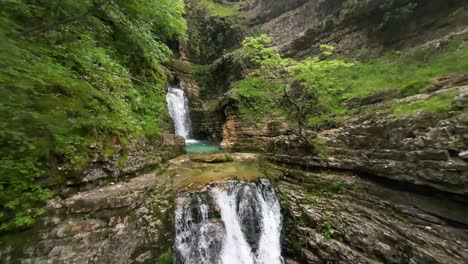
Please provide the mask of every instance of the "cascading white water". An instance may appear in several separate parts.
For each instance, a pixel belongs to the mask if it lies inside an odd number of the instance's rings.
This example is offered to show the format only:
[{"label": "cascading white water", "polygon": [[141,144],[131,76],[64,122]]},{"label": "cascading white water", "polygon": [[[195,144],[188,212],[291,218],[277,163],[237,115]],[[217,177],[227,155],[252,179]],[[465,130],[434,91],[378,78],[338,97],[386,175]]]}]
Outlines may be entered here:
[{"label": "cascading white water", "polygon": [[177,199],[176,222],[176,241],[175,245],[176,257],[176,263],[193,264],[279,264],[283,263],[280,244],[281,227],[282,223],[279,202],[271,184],[268,180],[262,180],[257,183],[247,183],[232,181],[213,184],[204,192],[188,194]]},{"label": "cascading white water", "polygon": [[191,138],[192,134],[191,128],[190,113],[189,108],[188,101],[183,90],[176,88],[172,87],[168,89],[168,92],[166,98],[170,114],[173,120],[175,128],[176,135],[182,136],[186,141],[186,142],[193,141]]},{"label": "cascading white water", "polygon": [[238,263],[247,264],[253,264],[254,259],[249,245],[246,240],[240,224],[240,220],[237,214],[237,204],[235,194],[226,190],[214,189],[213,192],[217,203],[221,211],[221,216],[225,226],[225,236],[222,251],[220,257],[222,264],[234,264]]},{"label": "cascading white water", "polygon": [[260,239],[259,248],[257,255],[257,263],[267,264],[282,263],[281,252],[281,246],[279,241],[281,234],[281,230],[282,222],[280,205],[271,185],[268,180],[262,180],[264,188],[272,189],[269,191],[262,191],[264,198],[260,200],[263,223],[263,231]]}]

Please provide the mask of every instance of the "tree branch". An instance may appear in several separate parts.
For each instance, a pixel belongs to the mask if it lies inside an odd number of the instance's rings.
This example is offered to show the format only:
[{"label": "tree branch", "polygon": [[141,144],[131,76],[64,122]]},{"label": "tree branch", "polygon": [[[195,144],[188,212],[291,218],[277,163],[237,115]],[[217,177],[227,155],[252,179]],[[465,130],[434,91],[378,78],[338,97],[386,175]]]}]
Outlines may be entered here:
[{"label": "tree branch", "polygon": [[302,118],[302,108],[293,100],[289,94],[288,95],[287,88],[290,86],[288,85],[284,85],[283,91],[284,95],[287,99],[296,109],[296,116],[298,127],[298,131],[299,137],[303,140],[305,144],[309,145],[309,140],[304,134],[304,124]]}]

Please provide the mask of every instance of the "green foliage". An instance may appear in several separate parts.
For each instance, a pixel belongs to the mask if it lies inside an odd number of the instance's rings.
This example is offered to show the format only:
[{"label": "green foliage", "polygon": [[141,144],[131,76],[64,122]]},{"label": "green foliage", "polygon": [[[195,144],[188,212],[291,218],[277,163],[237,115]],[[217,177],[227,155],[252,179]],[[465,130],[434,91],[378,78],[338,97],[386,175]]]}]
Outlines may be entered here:
[{"label": "green foliage", "polygon": [[432,113],[446,113],[453,110],[456,110],[456,108],[452,103],[457,93],[453,91],[448,91],[446,92],[442,92],[435,95],[426,100],[419,100],[411,102],[406,104],[396,103],[392,103],[389,107],[389,111],[391,115],[401,116],[405,115],[410,114],[416,111],[420,111]]},{"label": "green foliage", "polygon": [[297,225],[300,227],[308,227],[309,223],[309,221],[303,216],[299,218],[297,222]]},{"label": "green foliage", "polygon": [[200,92],[202,97],[204,97],[210,93],[210,89],[211,89],[216,86],[215,77],[213,72],[215,68],[215,64],[207,64],[205,65],[196,65],[194,68],[194,73],[193,75],[197,82],[197,83],[200,87]]},{"label": "green foliage", "polygon": [[[306,129],[320,129],[338,125],[349,116],[349,109],[344,102],[349,99],[366,96],[385,89],[393,88],[402,90],[399,96],[410,96],[420,93],[434,78],[457,72],[468,71],[468,54],[466,44],[466,36],[455,36],[435,47],[431,46],[391,53],[380,58],[368,58],[360,62],[351,63],[335,59],[327,59],[334,49],[329,46],[322,46],[322,56],[298,61],[282,57],[274,47],[269,47],[271,40],[267,35],[262,36],[246,38],[243,43],[243,48],[234,53],[234,59],[236,63],[248,69],[245,78],[234,85],[232,96],[240,102],[240,109],[243,117],[249,120],[260,122],[264,118],[270,116],[282,117],[293,125],[297,118],[298,110],[301,121]],[[407,106],[392,105],[391,109],[396,116],[420,110],[437,113],[453,110],[449,102],[452,98],[444,97],[429,100],[428,102],[417,102]],[[318,151],[319,155],[326,157],[326,146],[317,142],[308,140],[310,144]],[[296,104],[294,105],[289,101],[288,96]]]},{"label": "green foliage", "polygon": [[343,191],[344,189],[344,182],[340,180],[336,180],[338,181],[333,181],[330,186],[330,190],[332,190],[334,192],[339,193]]},{"label": "green foliage", "polygon": [[332,239],[333,235],[332,226],[332,222],[329,220],[325,220],[324,222],[318,225],[317,226],[315,229],[317,232],[321,234],[328,240]]},{"label": "green foliage", "polygon": [[413,49],[400,52],[395,52],[379,58],[370,58],[360,62],[356,62],[352,68],[342,68],[335,72],[337,78],[343,91],[337,100],[344,100],[356,97],[363,97],[388,88],[398,88],[402,89],[403,95],[408,96],[419,93],[432,79],[456,72],[468,71],[468,51],[465,38],[460,38],[453,38],[444,43],[439,49],[435,50],[431,48],[427,49]]},{"label": "green foliage", "polygon": [[247,120],[260,122],[268,115],[272,115],[281,116],[282,111],[281,106],[277,100],[282,90],[282,85],[278,83],[268,83],[260,77],[253,75],[251,75],[246,78],[236,83],[233,88],[232,98],[237,100],[240,104],[240,109],[242,117]]},{"label": "green foliage", "polygon": [[309,194],[306,198],[306,201],[308,204],[315,205],[318,203],[317,196],[313,194]]},{"label": "green foliage", "polygon": [[[314,148],[317,152],[320,158],[327,159],[328,155],[328,149],[325,141],[322,140],[318,138],[316,138],[312,140],[311,139],[310,143]],[[320,123],[322,123],[321,121]]]},{"label": "green foliage", "polygon": [[241,14],[240,13],[239,9],[242,2],[242,1],[232,3],[227,1],[221,0],[216,1],[214,0],[201,0],[200,3],[202,5],[208,10],[211,15],[221,17],[229,17],[237,15]]},{"label": "green foliage", "polygon": [[[328,60],[317,57],[311,58],[301,61],[297,61],[287,58],[282,58],[278,51],[273,47],[267,47],[272,39],[264,34],[258,37],[249,37],[244,40],[242,49],[235,53],[235,62],[251,69],[251,73],[246,78],[235,85],[233,91],[234,98],[253,98],[249,101],[240,100],[246,111],[261,117],[261,111],[287,117],[294,122],[298,119],[309,119],[311,125],[317,125],[317,120],[326,119],[344,112],[334,99],[341,91],[337,85],[338,78],[335,78],[333,74],[337,69],[352,65],[341,60]],[[323,44],[322,49],[325,58],[332,53],[333,48]],[[291,100],[295,103],[295,107],[291,106]],[[301,112],[298,116],[297,110]]]},{"label": "green foliage", "polygon": [[156,262],[156,264],[169,264],[173,263],[173,256],[172,251],[173,250],[169,249],[168,250],[159,256]]},{"label": "green foliage", "polygon": [[357,183],[353,185],[353,188],[356,192],[361,193],[365,193],[367,190],[367,186],[364,184],[360,182],[357,182]]},{"label": "green foliage", "polygon": [[91,220],[96,218],[96,217],[94,212],[91,212],[87,213],[84,217],[85,220]]},{"label": "green foliage", "polygon": [[186,16],[187,22],[191,25],[188,29],[188,43],[187,48],[192,58],[197,60],[198,63],[203,64],[210,63],[219,58],[230,49],[237,48],[242,38],[243,33],[248,30],[244,27],[246,21],[239,16],[237,9],[241,2],[233,3],[225,1],[221,1],[205,0],[201,1],[197,0],[186,0],[187,6],[187,12]]},{"label": "green foliage", "polygon": [[[167,115],[164,93],[165,78],[160,65],[169,59],[171,52],[165,42],[186,39],[186,27],[183,16],[183,1],[164,0],[94,1],[48,0],[44,1],[8,0],[3,2],[0,14],[0,87],[0,144],[2,148],[0,155],[0,232],[24,228],[32,224],[36,218],[45,213],[41,208],[41,201],[49,199],[54,194],[38,182],[46,182],[48,186],[65,181],[65,177],[72,177],[83,169],[91,158],[89,146],[97,141],[112,144],[110,138],[114,137],[123,143],[129,135],[158,133],[169,126],[164,120]],[[107,146],[111,153],[115,149]]]},{"label": "green foliage", "polygon": [[273,63],[280,63],[280,67],[287,62],[291,62],[283,59],[275,48],[271,47],[267,47],[272,41],[271,37],[267,35],[261,35],[257,37],[248,37],[242,42],[243,46],[242,49],[235,54],[234,59],[237,63],[248,67],[257,69],[261,67],[266,67],[272,66]]},{"label": "green foliage", "polygon": [[402,25],[406,20],[414,11],[417,7],[417,3],[413,1],[406,2],[402,5],[402,1],[396,0],[385,0],[380,7],[384,12],[382,19],[380,23],[377,27],[377,30],[382,30],[386,29],[390,27],[394,27],[398,25]]},{"label": "green foliage", "polygon": [[300,240],[294,240],[290,243],[292,244],[292,248],[297,251],[301,251],[302,247],[302,244]]}]

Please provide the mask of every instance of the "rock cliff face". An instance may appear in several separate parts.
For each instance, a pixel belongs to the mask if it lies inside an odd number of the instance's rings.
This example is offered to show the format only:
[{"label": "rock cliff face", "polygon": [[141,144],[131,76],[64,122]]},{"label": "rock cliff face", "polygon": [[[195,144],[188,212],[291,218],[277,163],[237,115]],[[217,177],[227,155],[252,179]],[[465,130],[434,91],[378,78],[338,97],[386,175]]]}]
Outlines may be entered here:
[{"label": "rock cliff face", "polygon": [[[320,146],[303,144],[285,120],[265,120],[261,123],[242,120],[237,105],[224,97],[240,69],[232,69],[228,58],[224,57],[215,65],[213,85],[209,91],[201,91],[196,71],[176,69],[191,102],[194,137],[200,139],[222,140],[221,147],[230,152],[262,152],[272,164],[261,163],[258,155],[225,155],[181,157],[167,162],[185,151],[183,139],[172,135],[135,138],[124,147],[117,139],[113,146],[118,154],[107,156],[100,143],[93,146],[94,157],[82,174],[67,178],[57,189],[58,197],[47,204],[48,215],[34,229],[0,237],[0,259],[6,263],[159,263],[159,256],[170,255],[174,240],[174,202],[176,191],[191,189],[216,181],[233,179],[247,181],[269,176],[280,193],[285,222],[283,249],[288,263],[465,263],[468,258],[467,216],[468,177],[468,74],[462,74],[436,80],[417,96],[405,97],[397,90],[389,90],[345,102],[352,108],[352,116],[342,124],[316,132]],[[420,1],[414,17],[403,32],[376,32],[384,11],[380,7],[384,0],[317,0],[251,0],[245,8],[250,27],[270,34],[285,55],[300,57],[317,53],[320,44],[334,44],[339,55],[355,56],[364,49],[376,54],[388,50],[427,42],[435,39],[438,44],[447,35],[468,33],[455,21],[444,24],[439,19],[450,14],[454,7],[466,5],[465,1],[453,0]],[[182,48],[179,58],[184,66],[191,65],[184,60],[202,63],[211,62],[227,48],[237,48],[241,38],[240,29],[231,27],[231,22],[225,19],[199,17],[207,14],[193,6],[190,21],[197,23],[198,33],[208,30],[206,36],[198,35],[197,46]],[[448,90],[455,93],[452,102],[460,110],[446,113],[416,113],[397,115],[387,112],[391,104],[408,104],[416,100],[425,100]],[[258,228],[253,225],[251,233],[259,233]],[[252,248],[259,246],[251,239]],[[310,172],[325,169],[330,171]]]},{"label": "rock cliff face", "polygon": [[172,218],[174,193],[170,187],[168,178],[160,177],[157,169],[154,173],[142,174],[142,169],[161,168],[165,166],[166,161],[184,153],[184,143],[182,138],[170,134],[135,138],[124,149],[117,142],[114,146],[118,151],[112,157],[104,157],[102,146],[98,143],[93,148],[94,158],[83,173],[67,180],[65,184],[56,187],[57,197],[46,205],[47,217],[43,218],[31,230],[0,236],[0,258],[2,263],[149,263],[154,263],[155,258],[171,248]]},{"label": "rock cliff face", "polygon": [[[241,151],[239,150],[261,151],[271,154],[271,159],[277,162],[305,167],[321,167],[356,171],[397,181],[433,188],[441,191],[464,195],[468,195],[468,165],[466,157],[468,134],[467,116],[463,111],[443,114],[417,112],[403,116],[385,114],[381,115],[370,114],[383,111],[389,107],[389,102],[375,103],[377,97],[372,96],[367,98],[362,98],[361,104],[367,104],[367,111],[352,117],[339,127],[319,132],[318,139],[324,146],[319,155],[312,150],[313,146],[306,146],[300,143],[298,139],[285,124],[277,120],[257,124],[241,121],[237,111],[231,107],[226,110],[227,120],[224,129],[222,147],[228,150]],[[441,92],[456,91],[457,96],[453,98],[453,104],[461,104],[468,91],[465,85],[468,80],[465,74],[437,80],[427,88],[429,93],[401,99],[395,99],[397,104],[408,104],[413,100],[429,97]]]},{"label": "rock cliff face", "polygon": [[[411,15],[411,19],[405,20],[402,25],[382,30],[378,30],[383,20],[386,11],[382,4],[389,1],[381,0],[367,0],[363,1],[345,0],[296,0],[292,1],[284,0],[277,1],[271,0],[252,0],[249,5],[250,11],[250,23],[257,28],[273,37],[275,43],[287,55],[300,57],[318,53],[321,44],[327,44],[336,47],[338,55],[355,56],[364,50],[374,54],[378,54],[383,51],[390,50],[418,45],[434,39],[445,37],[448,32],[464,31],[465,25],[449,18],[456,7],[466,6],[466,1],[456,0],[417,1],[417,7]],[[409,1],[399,1],[404,4]]]},{"label": "rock cliff face", "polygon": [[[349,117],[345,122],[309,134],[317,133],[317,141],[309,145],[302,143],[286,120],[267,119],[262,122],[250,122],[243,119],[235,103],[225,99],[213,112],[219,114],[215,123],[203,117],[197,130],[204,131],[223,124],[221,148],[233,152],[264,152],[270,162],[290,169],[278,168],[281,179],[277,184],[284,210],[285,224],[283,249],[289,263],[465,263],[468,256],[465,250],[468,246],[466,204],[468,200],[468,123],[467,114],[468,78],[466,73],[436,79],[417,95],[407,97],[398,89],[389,89],[364,97],[351,99],[344,103],[351,108]],[[452,14],[455,9],[466,6],[466,1],[419,1],[409,20],[404,20],[404,26],[379,28],[387,11],[382,6],[384,0],[367,1],[321,0],[317,1],[303,0],[251,0],[246,7],[250,26],[273,37],[275,45],[287,56],[299,58],[317,54],[322,43],[335,46],[338,56],[355,57],[377,56],[392,51],[415,46],[431,46],[443,47],[446,40],[454,35],[466,36],[466,21],[457,21]],[[454,94],[450,104],[457,106],[457,111],[441,113],[416,111],[402,115],[393,113],[390,108],[395,105],[408,105],[417,101],[425,101],[447,91]],[[234,79],[227,76],[224,89],[216,89],[220,98]],[[328,170],[320,173],[309,173],[313,170]],[[204,111],[195,110],[197,116]],[[400,1],[403,5],[409,1]]]},{"label": "rock cliff face", "polygon": [[0,257],[3,263],[126,263],[154,263],[155,258],[171,247],[172,218],[173,206],[171,202],[173,195],[171,190],[167,188],[167,179],[160,179],[157,174],[151,173],[133,179],[127,182],[115,184],[85,192],[81,192],[66,199],[58,199],[50,201],[47,207],[50,216],[34,229],[25,232],[2,237],[0,241],[1,246]]},{"label": "rock cliff face", "polygon": [[429,194],[421,194],[390,188],[368,181],[349,173],[329,172],[307,172],[276,167],[283,176],[278,185],[283,207],[285,221],[283,233],[285,237],[283,254],[288,258],[287,263],[466,263],[468,236],[462,229],[466,224],[466,203],[455,202]]},{"label": "rock cliff face", "polygon": [[110,157],[102,157],[103,150],[101,145],[97,144],[93,146],[94,157],[92,161],[85,170],[77,179],[69,181],[67,185],[94,185],[102,181],[118,181],[126,176],[146,168],[160,164],[183,153],[185,144],[183,139],[174,135],[168,134],[162,134],[160,135],[135,138],[129,142],[129,146],[124,149],[120,144],[112,145],[114,149],[118,150],[116,154]]}]

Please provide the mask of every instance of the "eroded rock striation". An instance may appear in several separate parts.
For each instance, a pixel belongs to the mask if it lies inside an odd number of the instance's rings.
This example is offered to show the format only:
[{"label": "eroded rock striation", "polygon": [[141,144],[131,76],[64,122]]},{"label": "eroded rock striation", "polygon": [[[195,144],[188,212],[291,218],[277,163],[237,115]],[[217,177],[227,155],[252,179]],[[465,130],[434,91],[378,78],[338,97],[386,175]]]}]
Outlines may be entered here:
[{"label": "eroded rock striation", "polygon": [[[324,146],[320,153],[314,152],[314,146],[304,145],[286,123],[276,120],[258,124],[242,121],[237,111],[227,111],[228,115],[224,130],[222,146],[228,150],[238,151],[242,150],[259,151],[271,154],[271,160],[280,163],[305,167],[320,167],[355,171],[411,184],[434,188],[440,191],[463,195],[468,195],[468,166],[463,154],[467,150],[468,134],[467,114],[457,112],[440,114],[419,112],[401,116],[389,114],[376,115],[371,113],[387,110],[388,106],[387,101],[374,104],[374,96],[370,102],[363,97],[361,104],[369,104],[367,110],[352,117],[336,128],[326,129],[318,133],[318,138]],[[455,91],[458,95],[452,99],[455,105],[468,91],[464,85],[467,81],[466,75],[456,76],[436,81],[427,88],[431,90],[434,86],[439,87],[436,91],[396,100],[397,104],[408,104],[413,100],[421,100],[445,91]]]},{"label": "eroded rock striation", "polygon": [[[160,255],[171,249],[173,205],[174,193],[167,177],[160,177],[159,172],[167,166],[166,161],[183,153],[184,143],[182,138],[167,134],[150,137],[134,138],[124,150],[118,143],[113,146],[121,151],[111,157],[103,158],[102,147],[98,144],[92,146],[95,157],[82,174],[68,180],[66,185],[57,186],[58,196],[46,204],[47,216],[41,219],[32,229],[0,236],[0,258],[3,263],[144,263],[153,262]],[[154,173],[142,174],[143,169],[152,169]]]},{"label": "eroded rock striation", "polygon": [[281,197],[285,221],[283,232],[285,237],[283,253],[289,258],[287,263],[466,263],[468,237],[466,231],[466,203],[442,199],[432,193],[420,194],[410,191],[397,190],[363,179],[355,174],[323,171],[307,172],[277,167],[284,176],[277,186]]}]

